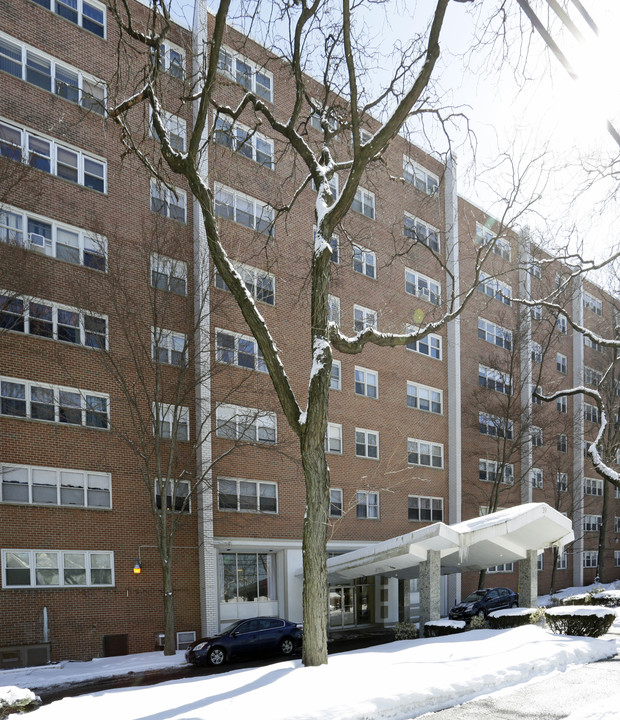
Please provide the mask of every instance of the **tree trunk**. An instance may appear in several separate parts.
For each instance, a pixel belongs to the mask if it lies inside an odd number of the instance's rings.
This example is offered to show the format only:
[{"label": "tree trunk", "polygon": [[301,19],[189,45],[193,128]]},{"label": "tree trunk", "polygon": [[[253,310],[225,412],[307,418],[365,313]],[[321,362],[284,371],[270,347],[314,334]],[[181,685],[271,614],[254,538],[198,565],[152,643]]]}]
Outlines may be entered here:
[{"label": "tree trunk", "polygon": [[166,656],[175,654],[176,650],[175,633],[174,601],[172,579],[172,569],[170,559],[163,557],[162,562],[164,602],[164,629],[165,633],[164,654]]},{"label": "tree trunk", "polygon": [[479,574],[478,589],[481,590],[485,588],[486,577],[487,571],[488,570],[484,569],[479,572]]},{"label": "tree trunk", "polygon": [[326,564],[327,554],[326,548],[329,505],[329,472],[322,445],[318,447],[305,447],[302,439],[302,458],[306,487],[306,511],[303,534],[303,565],[304,569],[303,592],[303,645],[302,658],[304,666],[317,666],[327,663],[327,619],[328,589]]},{"label": "tree trunk", "polygon": [[560,551],[558,547],[554,546],[552,550],[553,554],[553,561],[552,565],[551,574],[549,594],[552,595],[555,590],[555,579],[557,567],[560,555]]},{"label": "tree trunk", "polygon": [[609,557],[606,551],[607,541],[607,533],[610,511],[610,507],[609,498],[611,486],[608,482],[603,482],[603,495],[602,518],[599,534],[598,561],[599,569],[598,573],[600,582],[606,582],[610,580],[608,569],[609,561]]}]

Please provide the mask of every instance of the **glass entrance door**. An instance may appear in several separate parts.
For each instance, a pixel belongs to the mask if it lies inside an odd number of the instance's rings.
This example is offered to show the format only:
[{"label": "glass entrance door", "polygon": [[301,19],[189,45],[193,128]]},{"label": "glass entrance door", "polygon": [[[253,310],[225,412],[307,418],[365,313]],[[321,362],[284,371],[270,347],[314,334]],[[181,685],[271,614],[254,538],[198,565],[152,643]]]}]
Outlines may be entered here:
[{"label": "glass entrance door", "polygon": [[364,583],[347,586],[333,586],[329,588],[329,628],[341,628],[352,627],[359,624],[367,624],[372,622],[372,585]]}]

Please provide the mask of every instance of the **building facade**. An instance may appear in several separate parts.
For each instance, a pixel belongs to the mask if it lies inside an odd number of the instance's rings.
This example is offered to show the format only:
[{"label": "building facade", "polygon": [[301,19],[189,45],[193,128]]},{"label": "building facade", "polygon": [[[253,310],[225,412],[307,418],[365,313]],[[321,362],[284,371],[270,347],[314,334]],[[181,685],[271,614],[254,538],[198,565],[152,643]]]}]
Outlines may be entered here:
[{"label": "building facade", "polygon": [[[0,666],[151,650],[160,645],[163,622],[161,537],[171,541],[178,646],[245,616],[278,615],[301,621],[304,484],[296,436],[285,422],[260,353],[225,282],[209,266],[199,208],[182,180],[155,180],[134,154],[122,154],[121,133],[104,111],[114,81],[128,88],[141,62],[137,52],[115,76],[118,29],[109,9],[97,0],[81,0],[76,10],[57,0],[10,0],[0,31],[0,231],[3,266],[0,318],[0,548],[2,555]],[[577,540],[555,559],[549,550],[539,559],[540,590],[618,578],[619,552],[615,548],[620,502],[597,477],[582,448],[597,432],[597,409],[579,395],[547,402],[540,397],[575,384],[600,385],[610,351],[582,337],[551,307],[526,307],[512,298],[544,296],[553,287],[576,321],[605,336],[614,324],[615,300],[597,287],[571,279],[567,267],[457,194],[457,170],[399,136],[387,152],[386,164],[403,182],[389,181],[383,168],[368,169],[343,228],[333,240],[330,318],[351,335],[368,325],[395,332],[441,317],[449,299],[479,284],[462,313],[441,330],[403,348],[368,347],[358,356],[334,355],[326,448],[332,478],[328,551],[336,555],[401,534],[435,521],[454,522],[522,502],[543,501],[572,516]],[[213,195],[222,237],[277,343],[296,395],[303,406],[311,364],[307,283],[314,236],[316,191],[308,183],[287,218],[276,218],[273,206],[291,197],[304,178],[285,144],[246,112],[235,124],[211,115],[203,171]],[[294,88],[283,62],[261,46],[229,27],[218,60],[218,100],[234,104],[248,88],[283,113],[294,104]],[[330,587],[329,626],[334,630],[417,617],[417,582],[376,576]],[[183,150],[192,126],[192,104],[179,102],[214,20],[199,1],[192,31],[174,24],[161,59],[167,129],[173,146]],[[478,576],[449,576],[443,584],[443,613],[456,598],[477,586]],[[135,117],[134,139],[145,154],[156,153],[149,116]],[[516,568],[502,564],[488,570],[487,583],[516,587]],[[313,148],[323,141],[318,122],[309,111],[304,134]],[[162,532],[161,520],[178,523],[174,536]],[[349,137],[344,131],[335,144],[345,154]],[[145,8],[135,3],[136,20],[145,21]],[[370,117],[364,130],[371,135],[379,125]]]}]

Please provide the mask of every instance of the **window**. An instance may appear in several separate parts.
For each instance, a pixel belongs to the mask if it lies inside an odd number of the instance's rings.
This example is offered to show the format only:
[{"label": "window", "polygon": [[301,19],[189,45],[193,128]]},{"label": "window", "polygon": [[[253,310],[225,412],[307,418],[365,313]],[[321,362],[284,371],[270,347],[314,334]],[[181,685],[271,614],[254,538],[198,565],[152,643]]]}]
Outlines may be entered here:
[{"label": "window", "polygon": [[160,57],[162,69],[171,75],[178,78],[183,79],[185,75],[185,52],[182,48],[167,40],[160,46]]},{"label": "window", "polygon": [[105,349],[107,345],[107,317],[93,314],[74,308],[34,298],[27,299],[16,296],[0,294],[0,328],[98,349]]},{"label": "window", "polygon": [[247,90],[252,92],[268,102],[273,102],[273,74],[261,67],[246,57],[225,46],[221,46],[219,53],[217,67],[219,72],[227,76]]},{"label": "window", "polygon": [[512,346],[512,332],[502,327],[482,318],[478,318],[478,337],[496,346],[511,350]]},{"label": "window", "polygon": [[356,428],[355,435],[355,451],[357,457],[365,457],[375,459],[379,459],[379,434],[376,432],[359,428]]},{"label": "window", "polygon": [[[435,359],[442,360],[442,340],[441,336],[433,334],[428,334],[422,339],[406,344],[406,349],[431,357]],[[416,328],[409,326],[407,328],[407,332],[413,332]]]},{"label": "window", "polygon": [[185,335],[160,328],[152,328],[152,358],[156,362],[178,366],[185,366],[187,362],[187,339]]},{"label": "window", "polygon": [[325,437],[324,448],[326,453],[335,454],[342,454],[342,424],[328,423]]},{"label": "window", "polygon": [[406,212],[404,214],[404,236],[416,243],[421,243],[425,245],[435,252],[440,252],[440,235],[439,230]]},{"label": "window", "polygon": [[559,452],[568,453],[568,439],[567,435],[563,434],[559,434],[557,437],[557,449]]},{"label": "window", "polygon": [[403,156],[403,177],[405,181],[413,185],[427,194],[434,195],[438,193],[438,187],[439,181],[438,177],[407,156]]},{"label": "window", "polygon": [[502,417],[483,412],[479,412],[479,432],[488,436],[501,438],[513,439],[513,421]]},{"label": "window", "polygon": [[567,413],[568,411],[567,397],[566,396],[562,396],[557,398],[556,403],[556,407],[558,412],[563,413]]},{"label": "window", "polygon": [[557,481],[557,487],[559,491],[564,492],[568,492],[568,476],[566,472],[560,472],[558,471],[556,475]]},{"label": "window", "polygon": [[597,298],[586,292],[584,292],[583,297],[583,302],[584,310],[589,310],[598,315],[602,317],[602,302]]},{"label": "window", "polygon": [[537,569],[540,573],[543,569],[543,554],[539,554],[537,558]]},{"label": "window", "polygon": [[275,586],[276,578],[275,558],[273,554],[267,553],[221,553],[219,557],[219,575],[220,601],[237,603],[242,602],[272,601],[277,599]]},{"label": "window", "polygon": [[479,371],[478,378],[479,386],[502,393],[509,396],[511,395],[511,379],[509,373],[504,373],[498,370],[479,364]]},{"label": "window", "polygon": [[589,403],[584,403],[584,419],[597,424],[600,424],[601,420],[599,408],[596,406]]},{"label": "window", "polygon": [[538,468],[532,468],[530,472],[531,480],[532,488],[543,489],[543,470]]},{"label": "window", "polygon": [[374,371],[365,369],[366,368],[355,367],[355,394],[373,398],[378,398],[378,373]]},{"label": "window", "polygon": [[2,550],[2,579],[3,587],[69,587],[92,586],[114,586],[114,558],[112,552],[102,551],[19,550]]},{"label": "window", "polygon": [[408,520],[422,522],[443,522],[443,498],[435,497],[410,496],[408,498]]},{"label": "window", "polygon": [[557,555],[557,570],[566,570],[568,566],[568,553],[565,551]]},{"label": "window", "polygon": [[542,397],[539,394],[543,392],[541,388],[533,385],[531,385],[531,391],[532,403],[538,405],[542,405],[543,403]]},{"label": "window", "polygon": [[583,568],[598,568],[598,551],[583,551]]},{"label": "window", "polygon": [[218,437],[251,442],[274,444],[277,436],[276,417],[275,413],[239,406],[222,404],[217,407],[216,414],[216,433]]},{"label": "window", "polygon": [[354,305],[354,330],[357,332],[361,332],[367,328],[377,329],[377,311],[358,305]]},{"label": "window", "polygon": [[492,250],[493,253],[509,261],[511,260],[511,248],[508,240],[497,236],[486,227],[480,223],[476,223],[476,234],[475,243],[481,246],[485,246],[494,243]]},{"label": "window", "polygon": [[73,23],[79,25],[90,32],[100,37],[105,38],[105,31],[106,13],[105,6],[95,0],[33,0],[38,4],[47,9],[55,12],[59,15]]},{"label": "window", "polygon": [[428,301],[435,305],[439,305],[441,301],[441,284],[426,276],[409,269],[405,267],[405,292],[412,295]]},{"label": "window", "polygon": [[278,510],[277,499],[277,484],[272,482],[263,482],[250,480],[229,478],[218,478],[218,509],[223,510],[230,510],[242,512],[258,512],[275,514]]},{"label": "window", "polygon": [[184,190],[178,188],[170,189],[160,184],[155,180],[151,178],[150,191],[150,206],[152,211],[166,217],[185,223],[186,221],[186,194]]},{"label": "window", "polygon": [[87,74],[15,39],[0,32],[0,69],[12,75],[101,115],[105,114],[105,85],[102,80]]},{"label": "window", "polygon": [[[584,347],[591,348],[600,353],[603,349],[601,344],[598,342],[585,335],[584,336]],[[1,145],[0,147],[0,154],[2,154]],[[0,134],[2,129],[0,125]],[[1,135],[0,138],[1,141]]]},{"label": "window", "polygon": [[584,495],[603,496],[603,480],[601,479],[584,477]]},{"label": "window", "polygon": [[213,133],[214,142],[231,149],[261,165],[270,169],[274,169],[274,142],[262,134],[239,123],[234,123],[230,120],[217,115]]},{"label": "window", "polygon": [[343,517],[343,493],[342,489],[333,489],[333,487],[330,491],[330,504],[329,517]]},{"label": "window", "polygon": [[443,394],[441,390],[416,383],[407,381],[407,405],[413,408],[442,415],[443,409]]},{"label": "window", "polygon": [[10,464],[1,464],[0,469],[0,501],[7,503],[34,504],[44,504],[76,507],[111,508],[111,474],[85,471]]},{"label": "window", "polygon": [[191,513],[190,498],[190,485],[189,481],[169,479],[166,487],[166,482],[161,482],[158,478],[155,482],[154,487],[157,509],[162,509],[161,494],[161,489],[163,485],[166,489],[166,509],[170,511]]},{"label": "window", "polygon": [[356,494],[356,517],[362,519],[379,519],[379,492],[358,491]]},{"label": "window", "polygon": [[98,159],[81,151],[70,148],[46,136],[35,134],[24,128],[0,121],[0,155],[19,162],[24,162],[35,168],[102,193],[106,193],[106,162]]},{"label": "window", "polygon": [[437,468],[439,469],[443,468],[443,444],[434,443],[423,441],[418,439],[408,438],[407,446],[408,458],[408,465]]},{"label": "window", "polygon": [[589,514],[585,514],[583,518],[583,528],[584,532],[598,532],[602,524],[602,515]]},{"label": "window", "polygon": [[[339,264],[340,260],[339,237],[333,234],[329,242],[332,252],[331,257],[331,261],[335,264]],[[316,246],[317,229],[314,225],[313,232],[313,241]]]},{"label": "window", "polygon": [[375,194],[359,186],[351,206],[353,210],[366,216],[374,220],[375,218]]},{"label": "window", "polygon": [[341,362],[338,360],[332,360],[331,372],[330,383],[330,389],[338,390],[342,390],[341,375]]},{"label": "window", "polygon": [[543,316],[542,306],[538,305],[530,306],[530,316],[533,321],[541,321]]},{"label": "window", "polygon": [[376,278],[376,256],[374,252],[362,248],[355,245],[353,247],[353,270],[358,273],[374,279]]},{"label": "window", "polygon": [[273,209],[267,204],[233,189],[216,183],[214,193],[215,214],[223,218],[232,220],[257,232],[273,236],[275,215]]},{"label": "window", "polygon": [[542,447],[543,443],[543,431],[541,427],[533,426],[531,428],[531,441],[533,447]]},{"label": "window", "polygon": [[510,563],[506,563],[489,567],[487,569],[487,573],[491,574],[508,573],[512,573],[514,570],[514,565],[511,561]]},{"label": "window", "polygon": [[109,400],[107,395],[69,388],[4,377],[0,381],[0,414],[13,417],[27,418],[99,428],[107,428]]},{"label": "window", "polygon": [[328,321],[333,323],[336,325],[340,325],[340,298],[332,295],[328,295]]},{"label": "window", "polygon": [[614,531],[616,534],[620,532],[620,517],[616,516],[614,518]]},{"label": "window", "polygon": [[567,334],[568,330],[568,325],[566,316],[559,314],[556,320],[556,326],[558,331],[562,334]]},{"label": "window", "polygon": [[481,481],[494,483],[498,481],[508,485],[514,485],[514,466],[510,463],[504,463],[502,471],[502,464],[493,460],[479,459],[479,478]]},{"label": "window", "polygon": [[560,353],[556,353],[556,367],[558,371],[564,374],[567,374],[567,357]]},{"label": "window", "polygon": [[542,363],[542,346],[538,343],[534,341],[531,341],[530,348],[531,355],[531,359],[533,363],[538,363],[538,364]]},{"label": "window", "polygon": [[[182,153],[186,150],[186,120],[164,110],[161,110],[160,119],[172,148]],[[151,112],[151,133],[153,138],[158,140],[158,136],[152,118],[152,109]]]},{"label": "window", "polygon": [[538,279],[542,279],[542,271],[540,263],[535,260],[531,260],[527,268],[528,272],[534,277]]},{"label": "window", "polygon": [[173,439],[177,441],[189,441],[189,408],[176,405],[171,405],[160,403],[153,403],[154,433],[164,439]]},{"label": "window", "polygon": [[154,253],[151,256],[151,283],[152,287],[181,295],[187,295],[187,263]]},{"label": "window", "polygon": [[511,286],[497,279],[492,277],[486,273],[482,272],[480,274],[480,282],[478,285],[478,291],[490,297],[498,300],[506,305],[511,306],[512,304],[512,290]]},{"label": "window", "polygon": [[602,373],[599,372],[585,365],[584,370],[584,382],[589,385],[598,388],[602,380]]},{"label": "window", "polygon": [[216,329],[216,358],[217,362],[255,370],[266,373],[267,368],[261,352],[256,341],[253,337],[243,335],[229,331],[225,331],[220,329]]},{"label": "window", "polygon": [[61,224],[40,216],[25,212],[4,204],[0,209],[0,241],[17,245],[71,263],[106,272],[107,262],[107,238],[72,226]]},{"label": "window", "polygon": [[[249,265],[234,262],[234,267],[241,277],[243,282],[253,299],[271,305],[275,305],[275,276],[267,272]],[[216,287],[226,291],[230,291],[219,272],[215,268],[214,273],[214,278]]]}]

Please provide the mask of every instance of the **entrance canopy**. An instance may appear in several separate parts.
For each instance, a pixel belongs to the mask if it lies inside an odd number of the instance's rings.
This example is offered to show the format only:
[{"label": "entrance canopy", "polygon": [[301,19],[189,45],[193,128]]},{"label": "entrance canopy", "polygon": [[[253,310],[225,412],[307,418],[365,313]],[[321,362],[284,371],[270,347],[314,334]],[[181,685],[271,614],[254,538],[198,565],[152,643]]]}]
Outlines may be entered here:
[{"label": "entrance canopy", "polygon": [[440,522],[382,542],[328,559],[327,565],[329,583],[348,582],[361,576],[380,575],[410,579],[418,577],[420,564],[427,561],[430,551],[439,551],[441,575],[481,569],[526,559],[528,551],[539,551],[552,546],[561,547],[574,540],[571,520],[545,503],[528,503],[451,525]]}]

